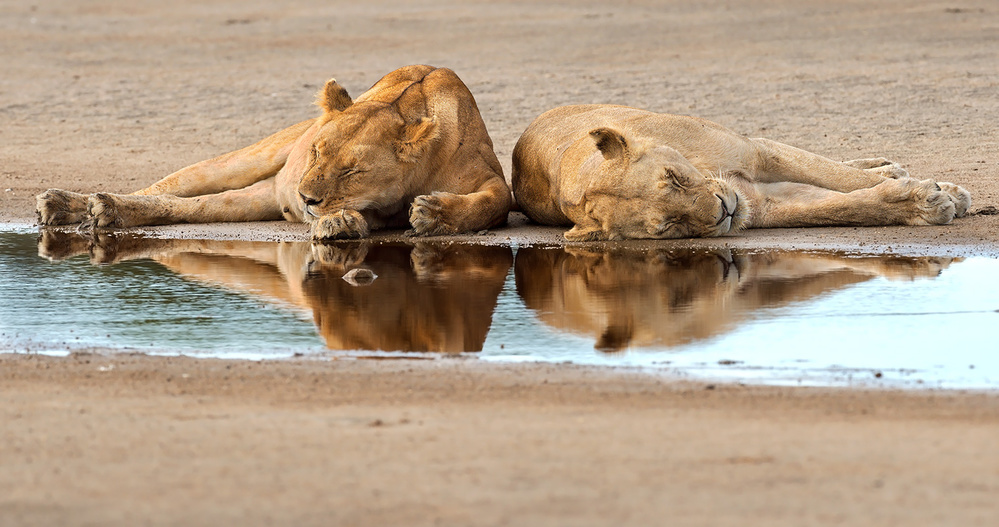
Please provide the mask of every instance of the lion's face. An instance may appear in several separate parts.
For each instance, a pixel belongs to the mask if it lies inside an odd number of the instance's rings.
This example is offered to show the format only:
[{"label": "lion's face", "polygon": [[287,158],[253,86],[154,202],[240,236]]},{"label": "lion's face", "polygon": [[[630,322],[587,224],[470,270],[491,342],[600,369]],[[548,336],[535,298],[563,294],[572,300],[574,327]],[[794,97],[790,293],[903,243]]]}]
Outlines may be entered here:
[{"label": "lion's face", "polygon": [[307,156],[306,166],[298,186],[298,193],[308,221],[340,210],[373,211],[387,216],[398,212],[405,204],[403,199],[410,191],[407,177],[422,153],[427,149],[437,134],[437,122],[432,118],[424,117],[407,123],[393,106],[373,102],[353,104],[349,101],[339,101],[328,93],[335,89],[328,84],[325,89],[327,100],[319,102],[326,110]]},{"label": "lion's face", "polygon": [[675,149],[661,145],[644,147],[626,139],[618,132],[603,128],[590,132],[602,155],[592,157],[583,168],[600,171],[595,184],[585,191],[585,212],[601,226],[599,235],[578,226],[565,234],[568,240],[645,238],[660,239],[721,236],[742,228],[748,219],[748,206],[731,185],[719,179],[706,177]]}]

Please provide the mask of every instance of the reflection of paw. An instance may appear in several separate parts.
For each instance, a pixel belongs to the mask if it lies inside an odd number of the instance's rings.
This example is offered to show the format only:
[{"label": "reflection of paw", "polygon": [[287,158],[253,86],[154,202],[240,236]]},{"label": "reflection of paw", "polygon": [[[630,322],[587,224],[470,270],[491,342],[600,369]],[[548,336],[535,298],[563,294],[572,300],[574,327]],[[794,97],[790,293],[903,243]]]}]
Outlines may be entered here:
[{"label": "reflection of paw", "polygon": [[312,261],[324,267],[330,267],[338,269],[345,269],[358,266],[364,263],[368,251],[370,242],[364,241],[360,242],[345,242],[325,244],[319,243],[312,244],[311,249],[311,257]]},{"label": "reflection of paw", "polygon": [[46,229],[41,229],[38,241],[38,255],[51,261],[59,261],[88,252],[91,243],[90,239],[76,232],[65,232]]},{"label": "reflection of paw", "polygon": [[37,210],[40,225],[61,225],[78,223],[84,220],[87,214],[87,195],[56,189],[51,189],[36,196],[36,212]]},{"label": "reflection of paw", "polygon": [[317,241],[343,239],[351,239],[364,238],[369,235],[369,228],[367,222],[359,212],[352,210],[343,210],[321,217],[312,224],[312,239]]},{"label": "reflection of paw", "polygon": [[955,206],[950,196],[946,193],[932,180],[899,179],[885,181],[874,188],[879,188],[885,201],[890,204],[908,204],[911,208],[906,214],[905,223],[912,225],[937,225],[949,223],[955,217]]},{"label": "reflection of paw", "polygon": [[457,197],[453,194],[440,192],[436,192],[430,195],[422,195],[415,198],[410,210],[410,223],[413,228],[407,231],[406,235],[427,236],[433,236],[447,234],[455,234],[456,230],[452,227],[446,219],[447,211],[447,200]]},{"label": "reflection of paw", "polygon": [[443,273],[446,268],[444,260],[445,254],[440,245],[423,242],[416,244],[410,254],[410,263],[416,277],[421,280],[426,280]]},{"label": "reflection of paw", "polygon": [[971,205],[971,194],[964,188],[949,182],[937,182],[938,186],[945,192],[954,204],[955,208],[955,217],[959,218],[965,216]]}]

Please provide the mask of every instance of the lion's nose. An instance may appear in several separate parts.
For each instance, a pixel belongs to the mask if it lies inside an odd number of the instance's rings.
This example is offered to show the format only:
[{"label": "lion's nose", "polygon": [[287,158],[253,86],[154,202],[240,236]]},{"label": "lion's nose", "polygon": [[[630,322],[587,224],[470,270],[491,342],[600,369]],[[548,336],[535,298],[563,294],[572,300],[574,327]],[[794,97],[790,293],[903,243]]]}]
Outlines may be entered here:
[{"label": "lion's nose", "polygon": [[299,191],[300,198],[306,206],[313,206],[318,205],[324,200],[321,198],[315,198],[307,196]]},{"label": "lion's nose", "polygon": [[734,203],[730,206],[726,201],[724,197],[716,193],[715,195],[721,203],[722,212],[721,216],[716,225],[720,225],[727,219],[734,217],[734,215],[738,206],[738,195],[735,195]]}]

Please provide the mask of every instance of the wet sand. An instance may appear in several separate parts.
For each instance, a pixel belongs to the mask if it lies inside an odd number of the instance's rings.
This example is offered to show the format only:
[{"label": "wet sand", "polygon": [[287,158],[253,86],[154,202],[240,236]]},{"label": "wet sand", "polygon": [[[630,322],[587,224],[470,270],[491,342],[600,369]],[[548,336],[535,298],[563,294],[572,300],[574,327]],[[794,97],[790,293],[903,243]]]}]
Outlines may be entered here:
[{"label": "wet sand", "polygon": [[[695,383],[638,372],[556,365],[499,365],[470,360],[365,360],[250,362],[97,354],[64,358],[0,355],[0,525],[266,524],[547,525],[780,525],[829,524],[991,525],[999,514],[999,395],[995,392],[784,388]],[[947,226],[757,230],[719,240],[679,242],[747,247],[828,248],[947,255],[999,255],[999,217],[987,213],[999,203],[999,142],[996,138],[999,9],[987,1],[920,5],[893,1],[831,6],[824,2],[662,3],[536,5],[529,3],[394,4],[377,2],[309,8],[305,4],[176,2],[167,7],[116,1],[13,6],[0,15],[0,42],[7,67],[0,83],[0,222],[33,222],[34,195],[49,187],[126,192],[145,186],[177,168],[248,144],[284,126],[314,115],[313,93],[333,75],[356,97],[386,72],[405,64],[426,63],[453,68],[473,91],[507,175],[515,139],[536,115],[556,105],[604,101],[709,118],[747,135],[768,137],[842,160],[883,155],[901,162],[915,176],[954,181],[973,192],[972,215]],[[305,226],[270,223],[157,228],[163,236],[303,240]],[[475,238],[485,243],[559,242],[559,230],[531,226],[515,214],[509,226]],[[990,346],[954,337],[955,346]]]}]

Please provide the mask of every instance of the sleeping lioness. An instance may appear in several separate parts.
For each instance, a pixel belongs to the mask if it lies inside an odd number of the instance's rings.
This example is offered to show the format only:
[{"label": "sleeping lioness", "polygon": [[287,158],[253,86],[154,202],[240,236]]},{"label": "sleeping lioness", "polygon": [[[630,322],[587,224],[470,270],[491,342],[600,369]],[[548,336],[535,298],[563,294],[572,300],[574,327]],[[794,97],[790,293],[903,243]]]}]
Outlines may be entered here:
[{"label": "sleeping lioness", "polygon": [[573,226],[564,236],[570,241],[721,236],[749,227],[916,225],[945,224],[967,212],[971,194],[955,184],[913,179],[897,164],[882,158],[838,162],[771,140],[746,138],[714,123],[698,118],[655,113],[621,106],[583,105],[556,108],[541,115],[526,130],[514,149],[512,183],[516,201],[525,214],[540,224]]},{"label": "sleeping lioness", "polygon": [[323,110],[321,116],[296,124],[243,149],[186,167],[144,189],[129,195],[98,193],[91,196],[53,189],[36,197],[40,224],[54,225],[84,222],[84,226],[107,228],[165,224],[288,219],[311,222],[313,239],[364,238],[373,229],[411,225],[413,235],[437,235],[485,229],[504,222],[511,204],[510,191],[475,102],[469,90],[451,70],[426,66],[408,66],[391,72],[355,100],[333,79],[320,91],[317,103]]}]

